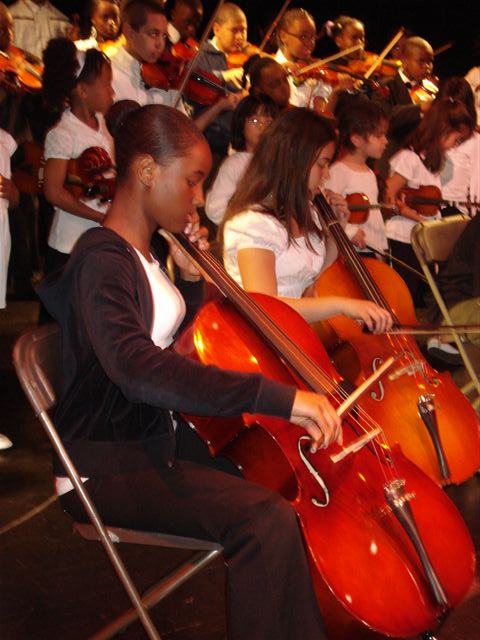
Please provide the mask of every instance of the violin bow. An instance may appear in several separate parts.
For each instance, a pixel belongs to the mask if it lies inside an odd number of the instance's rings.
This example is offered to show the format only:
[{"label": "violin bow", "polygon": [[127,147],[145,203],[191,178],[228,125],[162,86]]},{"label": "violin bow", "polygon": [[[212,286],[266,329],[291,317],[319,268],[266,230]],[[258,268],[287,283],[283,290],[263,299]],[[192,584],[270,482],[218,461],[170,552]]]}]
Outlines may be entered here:
[{"label": "violin bow", "polygon": [[450,49],[454,45],[454,41],[449,41],[437,48],[433,51],[433,55],[434,57]]},{"label": "violin bow", "polygon": [[460,336],[463,336],[467,334],[476,334],[480,333],[480,325],[478,324],[441,325],[432,325],[424,324],[422,325],[398,325],[387,331],[383,332],[388,335],[446,335],[456,333]]},{"label": "violin bow", "polygon": [[317,61],[311,64],[306,66],[301,69],[299,75],[303,74],[325,65],[333,61],[343,57],[358,50],[362,48],[362,45],[359,44],[343,50],[336,53],[326,58]]},{"label": "violin bow", "polygon": [[416,269],[395,256],[387,251],[383,252],[369,245],[366,245],[365,248],[374,253],[382,257],[390,260],[401,266],[417,276],[420,279],[426,283],[428,282],[426,277],[420,272]]},{"label": "violin bow", "polygon": [[286,0],[275,18],[272,22],[270,26],[260,44],[259,49],[260,51],[264,51],[263,50],[277,26],[280,20],[290,4],[291,0]]},{"label": "violin bow", "polygon": [[382,63],[384,59],[397,43],[404,35],[404,29],[405,28],[401,27],[394,37],[393,37],[367,71],[365,72],[364,77],[365,79],[369,79],[374,72]]},{"label": "violin bow", "polygon": [[192,73],[197,60],[212,28],[220,9],[224,3],[224,0],[218,0],[217,5],[209,20],[209,21],[204,30],[198,44],[198,48],[194,56],[189,60],[185,69],[183,78],[179,86],[177,96],[174,105],[176,109]]}]

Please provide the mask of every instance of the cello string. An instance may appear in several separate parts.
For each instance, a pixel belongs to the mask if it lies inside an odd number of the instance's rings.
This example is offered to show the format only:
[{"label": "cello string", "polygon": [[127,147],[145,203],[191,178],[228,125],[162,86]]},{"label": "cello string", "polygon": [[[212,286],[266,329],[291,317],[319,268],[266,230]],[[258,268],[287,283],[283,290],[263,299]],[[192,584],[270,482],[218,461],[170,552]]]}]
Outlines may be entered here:
[{"label": "cello string", "polygon": [[[393,316],[396,326],[401,326],[401,324],[388,302],[372,277],[348,238],[335,215],[324,194],[320,191],[315,198],[313,204],[314,206],[319,205],[324,217],[327,221],[327,225],[335,240],[342,250],[349,265],[359,283],[367,298],[389,312]],[[413,368],[417,386],[422,385],[422,380],[431,386],[431,383],[425,374],[425,370],[421,361],[414,357],[408,347],[408,338],[403,335],[394,335],[389,337],[396,348],[412,358],[416,364]],[[423,375],[419,372],[423,370]]]}]

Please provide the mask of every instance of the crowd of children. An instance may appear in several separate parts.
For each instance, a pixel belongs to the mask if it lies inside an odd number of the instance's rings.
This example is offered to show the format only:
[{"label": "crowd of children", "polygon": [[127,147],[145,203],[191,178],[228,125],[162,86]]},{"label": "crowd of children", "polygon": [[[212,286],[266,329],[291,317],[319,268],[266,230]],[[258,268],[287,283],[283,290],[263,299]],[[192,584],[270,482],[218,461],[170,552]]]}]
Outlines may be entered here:
[{"label": "crowd of children", "polygon": [[[417,268],[410,242],[411,227],[423,218],[405,198],[404,189],[433,185],[459,200],[480,199],[480,154],[473,94],[466,81],[452,80],[436,97],[415,103],[416,90],[428,91],[434,55],[429,43],[416,35],[405,38],[400,51],[401,65],[380,93],[343,69],[332,83],[322,72],[306,76],[301,70],[311,62],[319,32],[313,16],[303,8],[290,8],[281,16],[276,31],[278,49],[272,56],[260,55],[232,69],[228,58],[247,50],[248,20],[240,5],[224,2],[213,21],[213,31],[191,68],[207,74],[221,97],[206,105],[179,92],[182,67],[189,61],[164,64],[165,50],[180,42],[195,50],[190,40],[199,34],[204,11],[200,0],[175,0],[167,13],[162,0],[93,0],[90,6],[87,38],[74,40],[63,15],[53,12],[49,31],[30,53],[44,60],[42,106],[55,120],[43,131],[43,194],[55,209],[43,267],[46,277],[37,289],[45,310],[61,325],[68,370],[57,416],[58,426],[83,479],[94,492],[98,508],[109,524],[154,529],[220,541],[228,564],[228,638],[324,638],[300,533],[292,507],[278,495],[180,453],[189,428],[180,413],[225,416],[262,413],[301,424],[312,438],[312,449],[342,441],[340,420],[325,395],[301,391],[256,374],[241,374],[201,365],[168,350],[188,311],[197,309],[202,293],[201,274],[176,248],[169,247],[176,266],[178,288],[170,281],[150,244],[158,229],[185,233],[202,248],[209,247],[196,209],[202,209],[218,229],[226,271],[243,289],[279,297],[311,323],[343,313],[377,334],[391,329],[394,319],[374,302],[340,296],[315,297],[314,281],[337,258],[337,248],[311,201],[320,190],[357,251],[387,261],[390,255]],[[19,126],[20,118],[33,109],[6,96],[0,134],[0,308],[6,305],[9,248],[8,208],[16,208],[20,196],[11,176],[10,158],[18,145],[34,135],[31,125]],[[116,185],[112,203],[87,188],[77,160],[91,148],[116,168]],[[39,21],[50,2],[18,0],[10,11],[0,2],[0,50],[7,55],[24,34],[21,10],[32,10]],[[340,61],[363,60],[366,28],[358,18],[342,15],[325,28],[340,52],[358,46]],[[65,509],[81,520],[85,516],[61,469],[56,468],[57,486]],[[349,223],[348,195],[363,193],[372,207],[363,224]],[[417,305],[424,303],[417,279],[395,262],[394,267],[402,273]],[[158,65],[158,84],[145,74],[150,65]],[[383,202],[391,213],[386,223],[379,208]],[[376,172],[384,175],[386,188],[378,189]],[[12,446],[8,438],[0,435],[0,449]]]}]

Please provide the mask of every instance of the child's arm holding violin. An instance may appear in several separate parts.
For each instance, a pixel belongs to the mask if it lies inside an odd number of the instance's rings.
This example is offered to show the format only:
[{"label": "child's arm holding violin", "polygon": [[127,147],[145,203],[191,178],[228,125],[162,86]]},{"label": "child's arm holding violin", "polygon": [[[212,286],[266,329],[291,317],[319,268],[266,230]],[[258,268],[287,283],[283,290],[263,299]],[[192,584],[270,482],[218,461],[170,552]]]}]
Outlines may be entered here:
[{"label": "child's arm holding violin", "polygon": [[398,173],[394,172],[390,177],[386,179],[386,202],[391,205],[397,215],[401,215],[409,219],[420,223],[423,219],[422,216],[405,202],[405,197],[402,190],[408,186],[408,180]]},{"label": "child's arm holding violin", "polygon": [[44,193],[47,200],[56,207],[71,214],[100,223],[103,221],[104,213],[96,210],[89,206],[71,193],[66,187],[69,160],[57,158],[49,158],[46,163],[44,171]]},{"label": "child's arm holding violin", "polygon": [[200,131],[204,131],[221,113],[228,110],[233,111],[243,97],[243,92],[239,92],[237,93],[230,93],[226,96],[221,98],[194,118],[194,121]]},{"label": "child's arm holding violin", "polygon": [[12,180],[0,174],[0,198],[6,199],[9,204],[9,208],[14,208],[18,206],[19,202],[19,193],[18,189],[15,184]]}]

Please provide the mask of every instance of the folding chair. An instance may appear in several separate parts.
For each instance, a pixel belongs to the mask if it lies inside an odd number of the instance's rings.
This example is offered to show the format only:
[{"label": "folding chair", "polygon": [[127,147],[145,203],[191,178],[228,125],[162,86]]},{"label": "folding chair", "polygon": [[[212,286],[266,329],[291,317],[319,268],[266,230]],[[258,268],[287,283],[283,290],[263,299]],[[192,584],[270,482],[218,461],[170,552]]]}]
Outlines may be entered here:
[{"label": "folding chair", "polygon": [[[433,270],[436,263],[445,262],[449,257],[454,246],[470,219],[467,215],[456,215],[436,220],[432,220],[419,223],[413,228],[411,238],[412,245],[436,301],[439,307],[446,324],[451,325],[453,324],[450,314],[435,281]],[[453,337],[471,381],[462,387],[462,392],[466,395],[474,391],[479,395],[472,403],[474,407],[478,408],[480,401],[480,381],[462,340],[456,331],[452,330]]]},{"label": "folding chair", "polygon": [[[112,637],[139,618],[148,637],[153,640],[161,640],[147,610],[160,601],[218,556],[222,551],[221,545],[207,541],[158,533],[128,530],[104,525],[60,438],[48,412],[55,404],[63,388],[62,343],[60,327],[50,323],[22,335],[17,339],[13,352],[13,362],[22,387],[36,415],[42,424],[74,487],[92,524],[74,524],[77,530],[84,538],[100,540],[116,572],[132,603],[133,607],[91,637],[97,640],[105,640]],[[187,561],[177,566],[174,571],[140,597],[114,545],[119,542],[186,549],[196,551]]]}]

